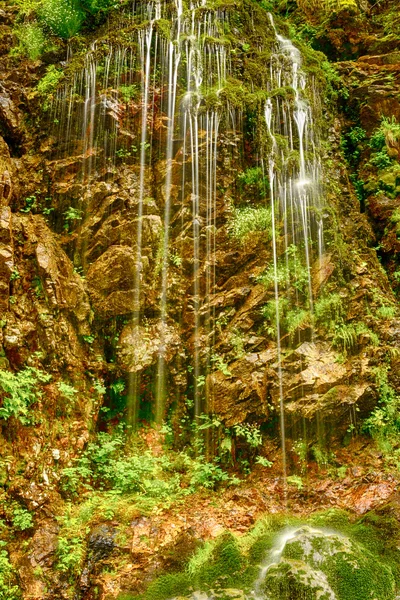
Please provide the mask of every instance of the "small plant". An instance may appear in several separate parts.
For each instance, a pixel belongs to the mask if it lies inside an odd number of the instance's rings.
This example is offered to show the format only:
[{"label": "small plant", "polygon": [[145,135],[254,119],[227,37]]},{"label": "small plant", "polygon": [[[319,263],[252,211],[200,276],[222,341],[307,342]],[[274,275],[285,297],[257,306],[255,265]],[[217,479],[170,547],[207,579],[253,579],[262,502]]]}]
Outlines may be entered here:
[{"label": "small plant", "polygon": [[344,153],[346,158],[351,165],[357,165],[359,161],[363,147],[363,143],[366,139],[367,135],[365,130],[357,125],[356,127],[350,129],[348,133],[341,138],[341,147]]},{"label": "small plant", "polygon": [[83,212],[82,210],[71,207],[70,207],[63,213],[64,215],[65,223],[64,228],[67,232],[71,230],[71,224],[81,221],[83,217]]},{"label": "small plant", "polygon": [[116,150],[116,154],[117,158],[124,159],[128,158],[132,156],[137,153],[138,149],[136,145],[132,145],[128,148],[120,148]]},{"label": "small plant", "polygon": [[214,353],[211,357],[211,361],[219,371],[223,373],[226,376],[231,376],[231,373],[227,364],[220,355]]},{"label": "small plant", "polygon": [[119,92],[121,95],[122,99],[125,104],[127,104],[133,99],[140,97],[140,90],[138,86],[136,85],[121,85],[119,88]]},{"label": "small plant", "polygon": [[70,578],[74,578],[80,573],[86,552],[86,536],[89,532],[89,528],[77,518],[72,517],[69,511],[64,516],[58,519],[61,526],[58,537],[57,556],[56,568],[62,572],[69,574]]},{"label": "small plant", "polygon": [[377,167],[380,171],[392,165],[392,160],[389,156],[387,152],[386,148],[383,149],[374,153],[370,160],[370,164]]},{"label": "small plant", "polygon": [[295,443],[294,441],[292,448],[294,453],[298,456],[300,464],[301,472],[305,473],[307,469],[308,447],[307,442],[302,439],[298,439]]},{"label": "small plant", "polygon": [[318,444],[314,444],[311,449],[312,452],[317,463],[318,467],[327,467],[330,462],[335,458],[333,453],[328,452],[327,450],[323,448]]},{"label": "small plant", "polygon": [[0,600],[19,600],[21,597],[19,586],[16,585],[14,569],[9,559],[8,552],[5,550],[6,542],[0,540]]},{"label": "small plant", "polygon": [[31,513],[25,509],[19,506],[16,506],[13,511],[13,526],[17,529],[24,531],[31,528],[33,525],[33,519]]},{"label": "small plant", "polygon": [[382,307],[378,308],[376,313],[377,317],[381,319],[388,320],[393,319],[396,315],[396,308],[393,306],[380,306]]},{"label": "small plant", "polygon": [[236,359],[240,359],[245,355],[244,340],[243,334],[238,330],[235,329],[230,332],[229,337],[229,342],[232,348],[235,358]]},{"label": "small plant", "polygon": [[256,465],[257,464],[260,464],[261,466],[269,468],[273,466],[273,462],[270,461],[266,458],[262,456],[257,456],[255,460]]},{"label": "small plant", "polygon": [[303,481],[301,477],[297,475],[292,475],[287,477],[287,483],[296,487],[298,491],[301,491],[304,487]]},{"label": "small plant", "polygon": [[61,394],[71,402],[75,400],[75,397],[78,392],[74,387],[61,381],[57,383],[57,386]]},{"label": "small plant", "polygon": [[35,297],[38,299],[42,297],[44,289],[40,278],[38,275],[35,275],[32,280],[32,287],[34,291]]},{"label": "small plant", "polygon": [[254,425],[244,423],[242,424],[238,424],[233,426],[233,430],[237,438],[243,437],[246,442],[250,448],[259,448],[262,444],[262,436],[258,427]]},{"label": "small plant", "polygon": [[33,195],[28,197],[25,200],[25,207],[21,209],[21,212],[29,213],[32,210],[36,210],[37,208],[37,196]]},{"label": "small plant", "polygon": [[96,379],[93,384],[93,386],[97,393],[101,395],[104,395],[106,392],[107,391],[102,380],[100,379]]},{"label": "small plant", "polygon": [[216,485],[221,483],[230,481],[229,475],[218,465],[216,463],[204,461],[196,461],[192,472],[192,476],[190,481],[191,485],[195,488],[199,486],[209,489],[215,489]]},{"label": "small plant", "polygon": [[0,407],[0,419],[7,420],[12,417],[17,418],[22,424],[30,424],[29,411],[30,406],[36,402],[41,396],[41,392],[39,387],[39,383],[46,383],[51,380],[51,375],[46,374],[38,369],[32,367],[28,367],[16,373],[2,369],[0,371],[0,388],[3,392],[2,403]]},{"label": "small plant", "polygon": [[173,265],[179,268],[182,264],[182,259],[179,255],[179,254],[170,252],[169,256],[171,261]]},{"label": "small plant", "polygon": [[252,207],[237,208],[233,209],[231,218],[228,225],[228,230],[231,236],[243,242],[247,238],[249,234],[259,232],[266,232],[269,240],[271,236],[272,218],[271,207]]},{"label": "small plant", "polygon": [[15,267],[10,277],[10,281],[14,281],[20,279],[20,274],[17,267]]}]

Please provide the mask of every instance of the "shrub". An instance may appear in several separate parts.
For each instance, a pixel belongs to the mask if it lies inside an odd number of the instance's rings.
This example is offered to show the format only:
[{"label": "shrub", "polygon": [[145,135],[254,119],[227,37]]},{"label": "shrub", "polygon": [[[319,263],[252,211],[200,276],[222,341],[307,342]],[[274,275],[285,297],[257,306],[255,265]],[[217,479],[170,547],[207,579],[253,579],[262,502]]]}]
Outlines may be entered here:
[{"label": "shrub", "polygon": [[118,89],[124,103],[127,104],[133,99],[138,97],[139,96],[140,98],[140,88],[136,85],[120,85]]},{"label": "shrub", "polygon": [[314,311],[316,322],[330,330],[343,318],[343,303],[340,294],[336,293],[328,296],[319,298],[314,305]]},{"label": "shrub", "polygon": [[397,444],[397,439],[400,429],[400,398],[388,381],[388,367],[379,367],[375,369],[375,377],[379,392],[379,404],[365,421],[363,427],[364,431],[369,432],[378,442],[381,446],[383,450],[391,451],[393,441]]},{"label": "shrub", "polygon": [[265,198],[269,187],[269,183],[268,179],[264,174],[262,167],[251,167],[240,173],[238,175],[237,179],[240,190],[246,194],[246,201],[249,201],[248,195],[254,195],[259,198]]},{"label": "shrub", "polygon": [[39,18],[43,24],[49,28],[55,35],[65,39],[69,39],[78,33],[84,20],[84,13],[76,0],[43,0],[42,4],[37,10]]},{"label": "shrub", "polygon": [[342,350],[345,356],[349,353],[353,352],[361,335],[367,336],[373,346],[379,346],[379,337],[362,322],[357,323],[349,323],[347,324],[343,323],[336,325],[335,332],[332,343],[333,346]]},{"label": "shrub", "polygon": [[30,22],[14,29],[14,33],[19,41],[19,45],[12,50],[12,54],[16,56],[23,55],[27,56],[32,60],[37,60],[47,48],[47,43],[45,35],[40,25],[36,22]]}]

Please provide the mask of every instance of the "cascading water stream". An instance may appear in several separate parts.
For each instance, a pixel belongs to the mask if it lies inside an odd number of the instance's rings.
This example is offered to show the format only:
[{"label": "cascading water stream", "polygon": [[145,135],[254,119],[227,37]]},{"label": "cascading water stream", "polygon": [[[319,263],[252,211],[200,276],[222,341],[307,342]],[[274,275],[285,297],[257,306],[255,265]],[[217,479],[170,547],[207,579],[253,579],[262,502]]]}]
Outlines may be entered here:
[{"label": "cascading water stream", "polygon": [[[278,88],[290,86],[294,91],[293,108],[283,101],[274,106],[270,98],[265,103],[265,119],[272,142],[272,148],[269,160],[269,171],[272,219],[273,264],[278,375],[283,474],[284,488],[286,489],[285,411],[284,406],[281,330],[283,314],[283,303],[287,298],[288,307],[299,304],[299,286],[296,280],[297,274],[300,269],[299,259],[303,261],[307,284],[301,293],[306,296],[307,307],[311,316],[311,340],[313,335],[312,319],[313,315],[313,300],[310,245],[317,243],[321,257],[323,232],[321,220],[315,225],[315,214],[320,205],[320,197],[318,193],[319,177],[318,163],[314,147],[311,157],[306,157],[305,144],[312,145],[313,140],[309,139],[312,128],[311,108],[302,96],[307,81],[301,70],[301,56],[299,50],[287,39],[277,33],[273,18],[270,13],[269,18],[277,40],[277,49],[271,61],[271,87],[275,84]],[[288,140],[289,149],[292,153],[297,147],[298,161],[296,168],[289,170],[287,166],[287,160],[279,148],[276,139],[277,134]],[[284,256],[286,272],[285,287],[281,285],[279,254]],[[277,228],[278,221],[283,223],[283,253],[281,248],[282,244]]]},{"label": "cascading water stream", "polygon": [[161,322],[159,354],[158,358],[155,419],[157,423],[161,423],[164,417],[164,409],[166,397],[166,374],[165,353],[167,317],[169,240],[169,227],[170,221],[173,147],[175,128],[175,111],[176,103],[178,70],[181,57],[181,49],[180,44],[181,30],[182,4],[181,0],[176,0],[175,6],[176,10],[176,21],[172,23],[176,33],[176,39],[169,41],[167,54],[168,58],[167,66],[168,72],[167,128],[166,149],[165,205],[164,214],[164,234],[162,258],[162,271],[160,317]]},{"label": "cascading water stream", "polygon": [[[136,268],[134,272],[134,290],[132,324],[136,331],[140,324],[140,307],[141,285],[142,259],[143,209],[143,203],[145,192],[145,175],[147,167],[148,112],[149,100],[151,65],[152,67],[151,55],[154,27],[154,22],[161,18],[161,7],[159,1],[153,5],[148,3],[149,26],[144,30],[138,32],[141,70],[143,74],[142,85],[142,112],[141,125],[139,190],[137,220],[136,245]],[[136,371],[130,374],[128,396],[128,422],[135,426],[138,420],[140,379],[140,373]],[[160,417],[156,412],[157,423]]]}]

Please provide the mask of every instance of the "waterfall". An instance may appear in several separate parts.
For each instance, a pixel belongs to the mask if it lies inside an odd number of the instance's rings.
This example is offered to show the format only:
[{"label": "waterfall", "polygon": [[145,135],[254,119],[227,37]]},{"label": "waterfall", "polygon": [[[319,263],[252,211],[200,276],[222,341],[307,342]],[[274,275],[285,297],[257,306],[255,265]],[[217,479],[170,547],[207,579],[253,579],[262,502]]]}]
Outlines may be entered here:
[{"label": "waterfall", "polygon": [[[63,201],[79,211],[79,233],[71,244],[75,261],[85,274],[103,250],[96,237],[98,229],[106,222],[111,248],[118,246],[129,264],[124,285],[116,299],[118,311],[109,310],[107,297],[100,306],[104,315],[123,315],[131,330],[131,358],[128,367],[128,419],[133,428],[137,425],[143,388],[151,399],[153,421],[161,424],[172,401],[169,379],[172,347],[176,342],[176,329],[183,319],[188,330],[185,348],[178,347],[179,360],[187,361],[194,418],[212,410],[213,390],[206,376],[217,367],[215,298],[218,290],[217,242],[218,210],[229,207],[229,201],[218,188],[220,147],[223,138],[238,162],[236,169],[244,169],[247,159],[238,143],[245,137],[246,106],[232,97],[236,73],[233,59],[236,50],[223,34],[231,22],[229,8],[210,9],[205,2],[193,2],[187,7],[179,0],[167,4],[154,0],[146,3],[135,3],[131,12],[120,10],[121,30],[128,24],[122,40],[96,39],[83,60],[69,51],[66,84],[59,88],[52,106],[53,136],[57,144],[54,158],[65,162],[66,170],[74,156],[76,195]],[[313,125],[313,113],[305,91],[308,84],[299,50],[278,32],[270,14],[271,32],[275,39],[269,63],[265,68],[262,106],[258,103],[255,132],[265,129],[269,140],[251,159],[269,181],[269,196],[262,200],[271,206],[271,263],[267,265],[265,278],[272,280],[273,308],[277,353],[277,370],[284,480],[286,475],[283,353],[287,343],[286,315],[292,307],[313,313],[312,262],[317,254],[321,257],[323,242],[318,144]],[[102,218],[96,216],[99,204],[96,181],[103,181],[106,196],[111,198]],[[186,284],[184,316],[176,314],[174,286]],[[129,235],[114,222],[114,206],[121,206],[129,222]],[[150,224],[159,223],[158,242],[149,248],[148,231]],[[118,176],[129,182],[129,196],[119,197]],[[143,377],[148,366],[152,369],[150,385]],[[148,205],[158,212],[148,215]],[[259,42],[257,52],[266,51]]]},{"label": "waterfall", "polygon": [[[302,94],[308,82],[301,68],[301,54],[292,42],[277,33],[273,17],[270,13],[269,18],[276,37],[276,45],[271,62],[271,87],[283,88],[290,87],[294,93],[293,103],[277,98],[275,105],[268,98],[265,105],[265,119],[272,142],[272,150],[268,159],[272,215],[273,272],[274,285],[276,329],[281,439],[284,486],[286,490],[286,450],[285,417],[282,363],[281,322],[283,316],[281,306],[282,299],[287,299],[289,308],[300,304],[299,289],[296,279],[296,269],[304,268],[307,284],[301,291],[310,314],[311,340],[313,336],[313,299],[311,265],[311,245],[318,245],[318,256],[322,255],[323,233],[323,221],[319,217],[321,205],[320,182],[321,178],[319,160],[313,135],[312,109]],[[278,135],[286,139],[290,150],[298,147],[298,163],[293,170],[287,168],[287,159],[275,140]],[[278,258],[279,250],[285,257],[286,276],[282,286],[279,270]],[[278,238],[277,223],[282,223],[283,242]],[[291,254],[296,260],[290,264]]]},{"label": "waterfall", "polygon": [[[81,163],[79,179],[86,191],[79,204],[90,201],[92,181],[102,173],[117,174],[120,160],[129,160],[138,177],[137,191],[130,200],[135,228],[131,242],[135,257],[132,279],[131,323],[137,337],[141,336],[146,300],[144,296],[143,225],[145,199],[154,195],[154,190],[149,187],[151,156],[155,151],[156,125],[160,139],[157,150],[165,165],[162,187],[163,225],[158,258],[155,266],[159,300],[158,342],[154,397],[154,418],[157,423],[163,422],[168,394],[167,349],[170,332],[170,317],[171,223],[177,213],[176,178],[181,170],[181,206],[185,211],[190,203],[192,230],[192,298],[191,303],[193,328],[192,355],[194,398],[194,412],[196,416],[206,409],[204,394],[204,362],[208,363],[212,348],[212,333],[211,302],[215,287],[215,241],[217,158],[220,110],[211,106],[203,110],[204,98],[210,92],[217,95],[224,85],[229,69],[229,62],[221,33],[226,16],[224,10],[208,10],[204,4],[192,3],[185,12],[180,0],[171,5],[162,4],[158,1],[135,4],[130,19],[138,25],[131,33],[126,46],[95,41],[86,56],[83,68],[74,70],[74,56],[70,52],[69,65],[73,74],[64,87],[59,90],[52,106],[51,119],[55,123],[53,135],[58,142],[57,159],[79,156]],[[133,426],[137,423],[140,399],[141,369],[133,367],[129,375],[129,396],[128,419]],[[84,272],[87,267],[87,241],[79,239],[75,253]],[[165,36],[158,24],[169,21],[169,34]],[[234,107],[229,107],[230,117],[234,119]],[[117,140],[123,140],[122,147]]]}]

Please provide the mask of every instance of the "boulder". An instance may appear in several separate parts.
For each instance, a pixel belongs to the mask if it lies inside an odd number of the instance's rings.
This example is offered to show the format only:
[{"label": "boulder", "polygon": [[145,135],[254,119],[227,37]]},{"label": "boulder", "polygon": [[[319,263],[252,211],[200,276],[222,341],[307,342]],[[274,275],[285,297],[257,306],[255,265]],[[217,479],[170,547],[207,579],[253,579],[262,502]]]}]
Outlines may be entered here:
[{"label": "boulder", "polygon": [[135,283],[138,279],[138,275],[137,270],[142,267],[138,263],[137,257],[134,251],[130,248],[126,246],[115,245],[109,247],[89,268],[87,274],[88,291],[95,308],[101,316],[112,316],[134,312],[135,290],[134,291]]},{"label": "boulder", "polygon": [[383,600],[395,600],[395,579],[390,567],[381,562],[364,547],[341,534],[315,529],[305,526],[289,534],[281,551],[278,555],[278,559],[271,563],[264,571],[265,575],[263,582],[259,586],[264,598],[277,598],[283,600],[363,600],[367,598]]}]

